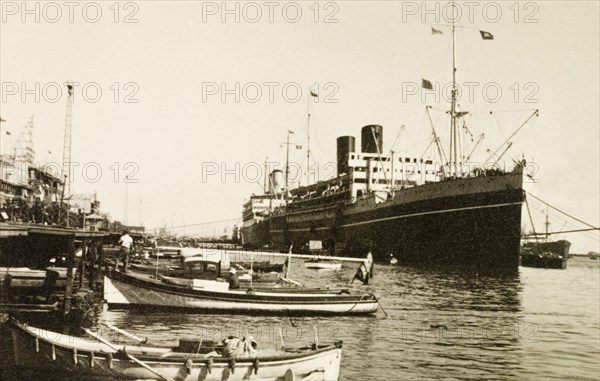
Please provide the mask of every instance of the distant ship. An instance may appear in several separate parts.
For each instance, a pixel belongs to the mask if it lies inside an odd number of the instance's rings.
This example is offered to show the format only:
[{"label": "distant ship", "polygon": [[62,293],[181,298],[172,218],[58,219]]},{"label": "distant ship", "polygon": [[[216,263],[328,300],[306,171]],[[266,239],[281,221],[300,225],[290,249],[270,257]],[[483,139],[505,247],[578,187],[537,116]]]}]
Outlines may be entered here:
[{"label": "distant ship", "polygon": [[566,240],[557,240],[559,241],[537,242],[527,242],[523,244],[521,251],[521,265],[527,267],[563,269],[567,269],[567,264],[571,243]]},{"label": "distant ship", "polygon": [[269,176],[268,183],[269,187],[264,194],[257,195],[252,194],[250,198],[243,206],[241,234],[242,243],[244,247],[254,249],[262,247],[270,243],[270,232],[268,218],[274,209],[281,207],[285,205],[285,201],[281,195],[283,184],[283,173],[279,170],[274,170]]},{"label": "distant ship", "polygon": [[[515,162],[513,168],[502,169],[496,164],[512,144],[508,140],[493,153],[486,165],[476,168],[466,166],[468,159],[461,149],[465,111],[458,111],[456,82],[453,74],[452,104],[448,113],[450,117],[450,148],[447,157],[432,122],[432,141],[439,155],[439,162],[383,152],[383,127],[379,125],[367,125],[362,128],[360,152],[356,150],[356,139],[352,136],[337,137],[337,174],[334,178],[289,190],[287,182],[287,169],[271,173],[265,194],[254,195],[244,204],[242,236],[244,245],[249,248],[269,248],[283,251],[293,246],[295,252],[308,252],[309,241],[321,241],[325,250],[347,256],[363,256],[370,250],[378,261],[388,261],[391,255],[401,263],[475,268],[479,271],[518,271],[519,262],[521,210],[525,197],[522,185],[524,161]],[[536,109],[530,117],[537,115]]]},{"label": "distant ship", "polygon": [[549,241],[550,234],[548,229],[550,224],[548,220],[548,213],[546,213],[545,228],[545,233],[530,235],[527,241],[523,242],[521,249],[521,265],[527,267],[562,269],[566,269],[571,243],[566,240]]}]

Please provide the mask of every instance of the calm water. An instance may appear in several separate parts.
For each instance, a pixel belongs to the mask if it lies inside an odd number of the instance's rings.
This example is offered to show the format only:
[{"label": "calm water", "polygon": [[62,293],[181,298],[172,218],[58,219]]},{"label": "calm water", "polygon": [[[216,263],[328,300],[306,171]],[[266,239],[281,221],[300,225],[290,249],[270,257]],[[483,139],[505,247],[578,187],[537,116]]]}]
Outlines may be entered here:
[{"label": "calm water", "polygon": [[[304,344],[314,341],[316,328],[320,341],[344,340],[344,352],[340,380],[472,380],[489,379],[516,380],[527,379],[600,380],[600,275],[599,262],[583,258],[570,259],[568,270],[553,270],[522,268],[517,276],[507,278],[475,277],[449,273],[388,266],[376,266],[374,279],[370,287],[376,292],[389,317],[380,311],[375,317],[296,318],[256,317],[233,315],[211,315],[153,314],[131,311],[102,311],[98,319],[126,329],[159,345],[176,345],[178,338],[200,337],[217,340],[228,335],[253,335],[261,348],[274,348],[280,341],[280,327],[286,345]],[[295,263],[293,278],[303,282],[323,285],[348,283],[356,265],[348,265],[338,272],[317,272],[304,269],[301,263]]]}]

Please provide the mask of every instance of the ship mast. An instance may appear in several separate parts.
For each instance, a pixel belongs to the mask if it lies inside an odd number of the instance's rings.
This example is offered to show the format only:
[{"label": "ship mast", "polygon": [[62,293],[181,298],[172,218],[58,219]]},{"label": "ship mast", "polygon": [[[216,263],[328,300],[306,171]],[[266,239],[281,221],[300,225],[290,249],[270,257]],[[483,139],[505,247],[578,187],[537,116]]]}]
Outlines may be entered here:
[{"label": "ship mast", "polygon": [[307,186],[310,185],[310,153],[311,155],[310,146],[310,121],[311,117],[310,108],[311,95],[310,91],[309,91],[307,103],[307,173],[306,171]]},{"label": "ship mast", "polygon": [[450,113],[451,119],[451,123],[450,154],[450,169],[449,167],[450,176],[458,176],[457,159],[457,139],[458,135],[456,125],[456,97],[457,93],[456,84],[456,35],[455,31],[456,9],[455,1],[452,0],[451,4],[452,8],[452,81],[451,104],[451,109]]},{"label": "ship mast", "polygon": [[295,133],[292,131],[288,130],[286,145],[286,155],[285,176],[285,200],[287,204],[288,197],[289,183],[288,184],[289,178],[289,154],[290,138],[290,134],[291,134]]},{"label": "ship mast", "polygon": [[263,178],[263,192],[266,193],[270,193],[268,189],[267,188],[267,182],[268,172],[267,163],[268,157],[265,157],[264,165]]}]

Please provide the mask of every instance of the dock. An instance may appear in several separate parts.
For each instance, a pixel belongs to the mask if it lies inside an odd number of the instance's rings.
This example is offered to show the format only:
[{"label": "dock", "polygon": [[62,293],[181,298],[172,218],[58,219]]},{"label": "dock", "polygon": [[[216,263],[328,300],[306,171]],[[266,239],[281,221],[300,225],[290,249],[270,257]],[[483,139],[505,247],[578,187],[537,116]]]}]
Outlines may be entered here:
[{"label": "dock", "polygon": [[[67,318],[73,307],[74,290],[84,288],[86,279],[90,290],[94,290],[94,284],[103,260],[103,246],[105,242],[105,238],[109,236],[108,232],[93,231],[42,225],[5,222],[0,224],[0,267],[3,271],[0,278],[6,286],[11,286],[5,275],[9,274],[11,268],[51,269],[53,266],[51,260],[56,264],[63,263],[66,268],[66,283],[63,297],[59,304],[61,307],[63,316]],[[22,308],[23,306],[5,300],[3,304],[8,308],[17,306]],[[75,284],[75,268],[79,270],[78,284]],[[81,258],[76,262],[76,256],[77,252],[81,252]]]}]

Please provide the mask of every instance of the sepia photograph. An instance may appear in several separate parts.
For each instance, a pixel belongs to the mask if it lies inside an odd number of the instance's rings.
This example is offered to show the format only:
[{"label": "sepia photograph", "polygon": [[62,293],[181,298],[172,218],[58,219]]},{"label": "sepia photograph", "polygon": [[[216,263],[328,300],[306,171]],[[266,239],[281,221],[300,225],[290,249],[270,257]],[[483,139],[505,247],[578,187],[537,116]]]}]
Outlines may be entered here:
[{"label": "sepia photograph", "polygon": [[0,381],[158,381],[600,380],[600,0],[418,0],[257,0],[98,0],[94,1],[0,0]]}]

